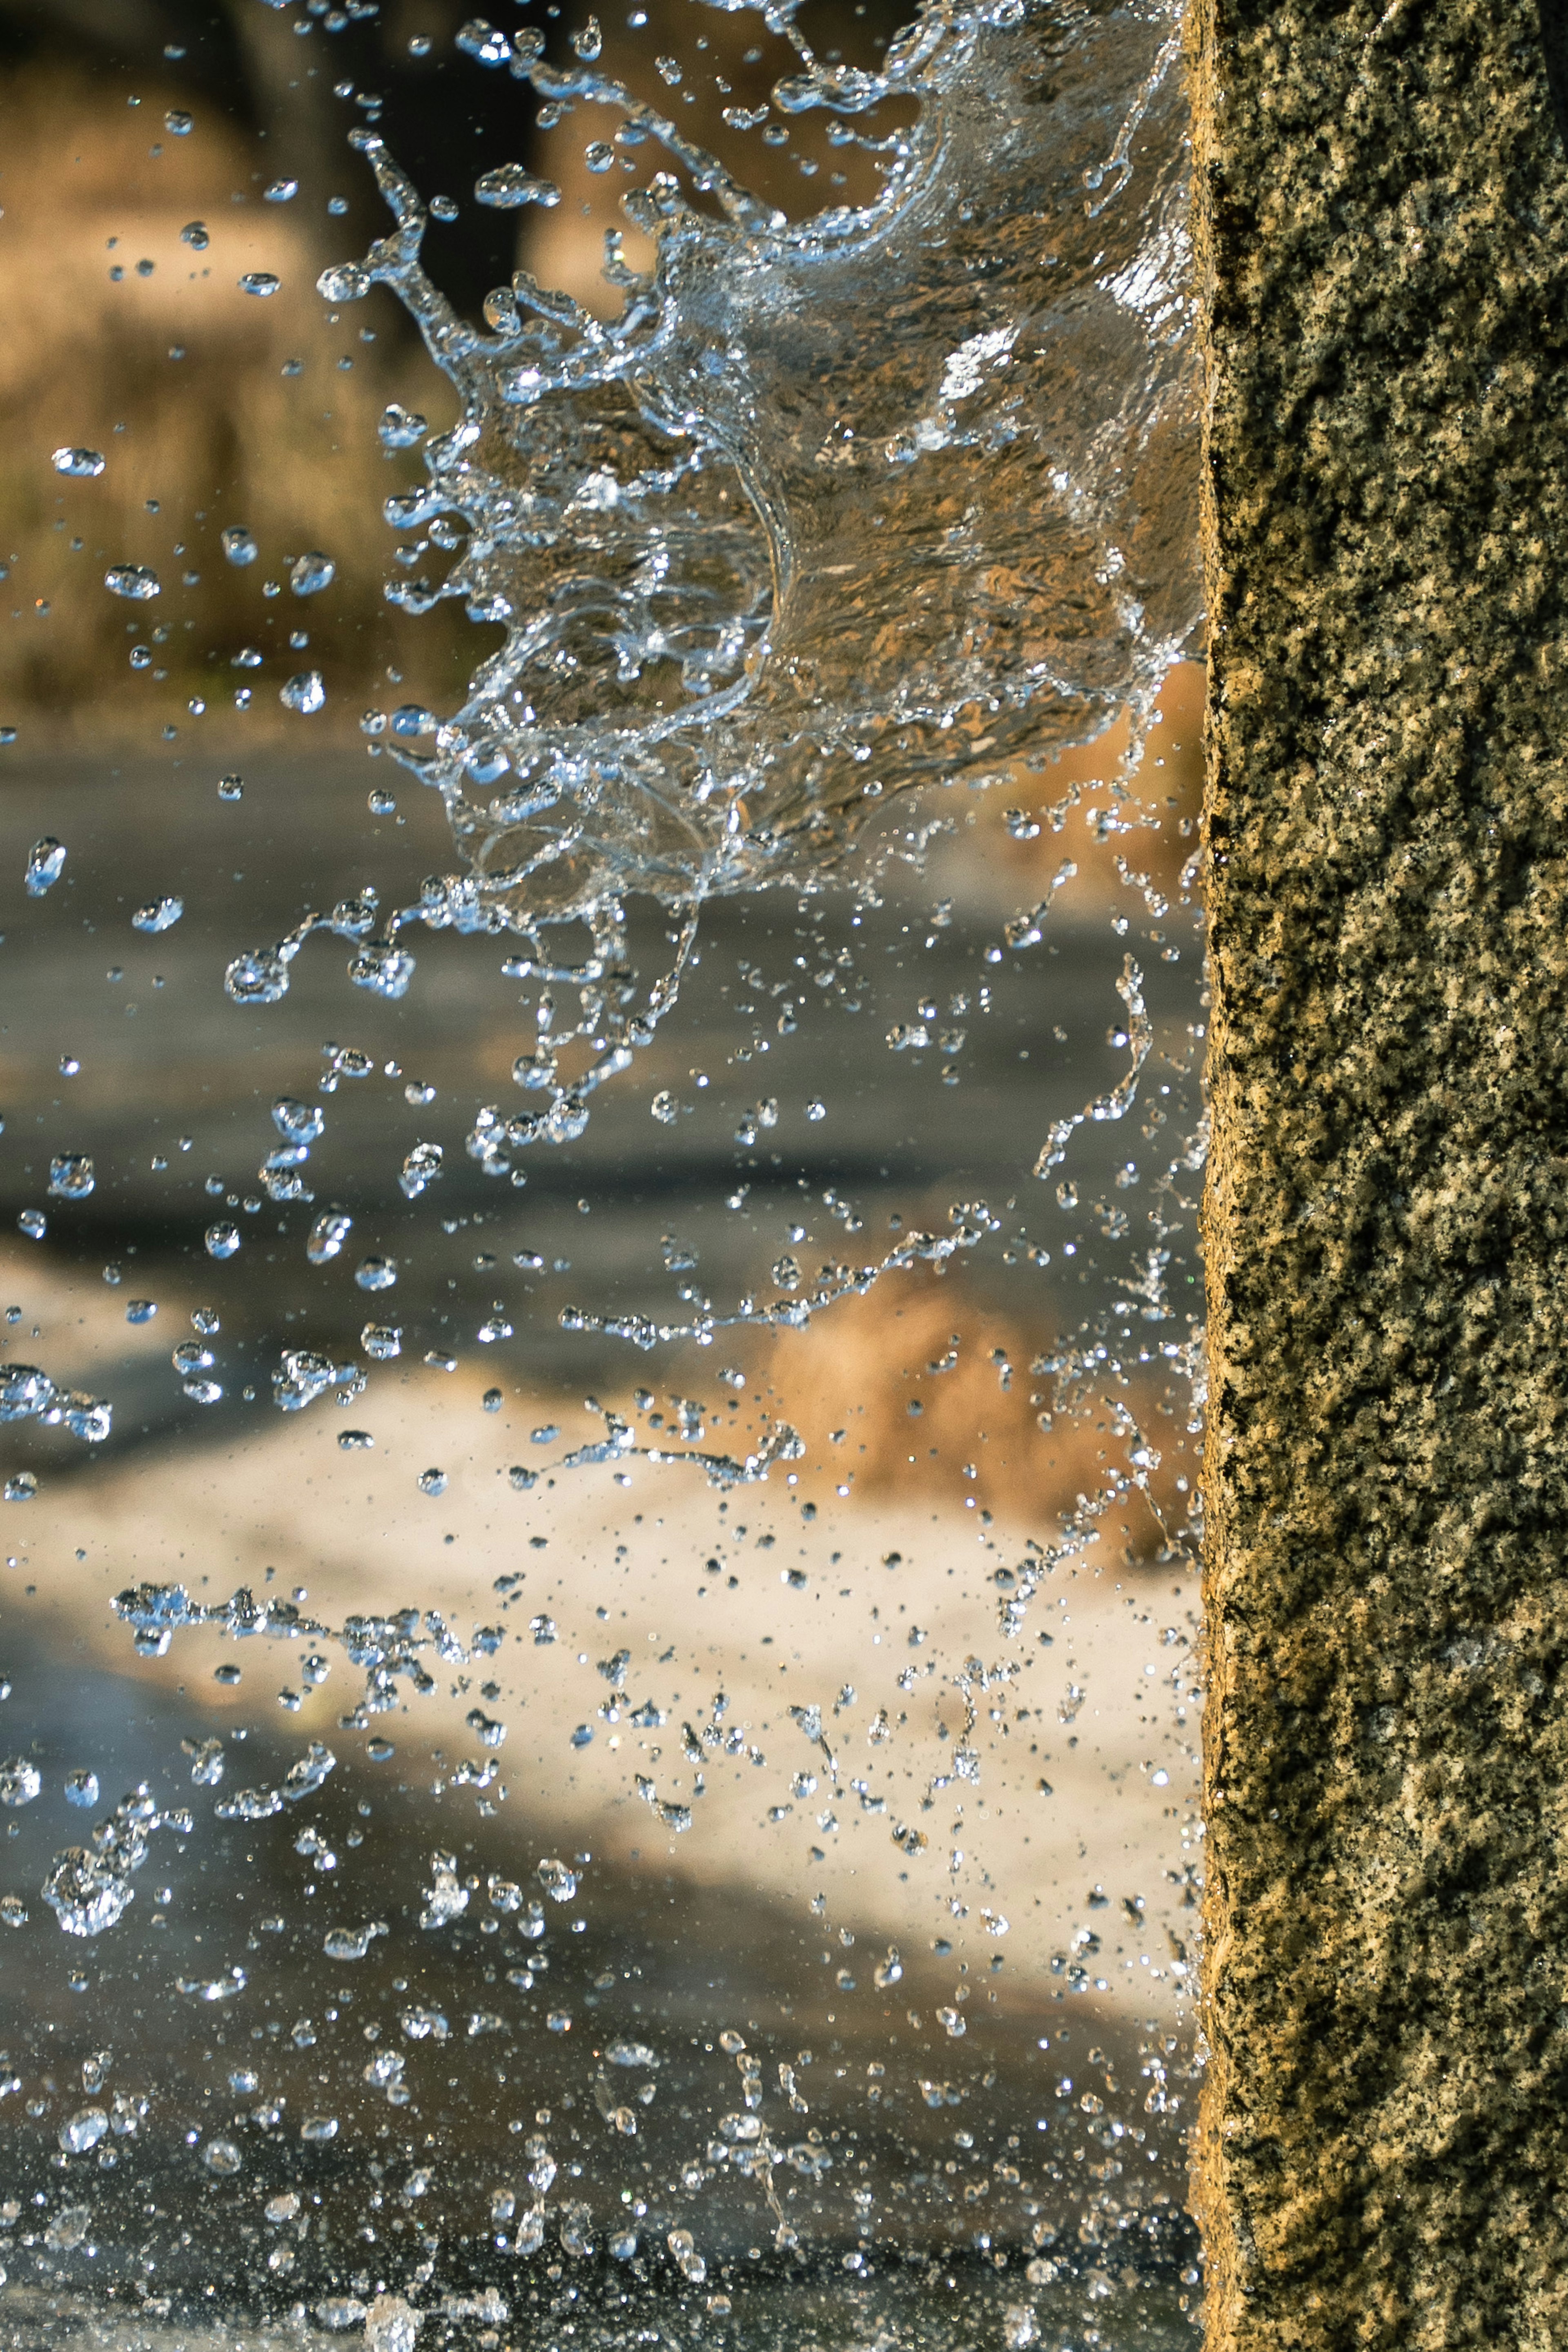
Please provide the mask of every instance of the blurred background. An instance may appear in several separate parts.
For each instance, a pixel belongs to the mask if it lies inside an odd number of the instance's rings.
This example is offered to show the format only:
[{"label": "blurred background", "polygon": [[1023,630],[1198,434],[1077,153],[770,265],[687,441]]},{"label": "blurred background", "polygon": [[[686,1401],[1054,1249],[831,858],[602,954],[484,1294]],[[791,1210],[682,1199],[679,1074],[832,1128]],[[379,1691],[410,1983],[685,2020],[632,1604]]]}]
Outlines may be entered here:
[{"label": "blurred background", "polygon": [[[767,896],[710,907],[679,1008],[576,1139],[497,1184],[462,1146],[534,1028],[498,941],[421,934],[416,987],[395,1004],[349,988],[338,941],[308,944],[284,1004],[241,1010],[222,991],[229,958],[366,886],[403,904],[450,856],[440,808],[359,735],[357,711],[396,697],[450,709],[492,635],[447,606],[414,621],[384,599],[395,546],[379,506],[419,470],[375,434],[389,399],[444,418],[450,395],[381,294],[332,320],[313,281],[382,229],[347,130],[373,120],[423,189],[459,200],[430,241],[430,268],[470,316],[519,263],[599,310],[614,195],[520,86],[456,54],[458,7],[0,4],[0,1260],[5,1353],[113,1412],[100,1443],[28,1419],[0,1427],[0,1751],[6,1836],[0,1870],[3,2341],[115,2340],[237,2345],[272,2324],[377,2335],[393,2296],[476,2344],[680,2326],[736,2342],[1186,2341],[1197,2288],[1185,2188],[1198,1705],[1192,1508],[1202,937],[1193,899],[1201,675],[1173,672],[1130,803],[1109,792],[1123,740],[887,815],[888,863],[872,899]],[[653,1350],[562,1326],[563,1309],[677,1322],[765,1290],[793,1256],[805,1295],[984,1203],[983,1244],[889,1276],[791,1332],[735,1328]],[[125,1919],[100,1938],[63,1937],[41,1883],[138,1782],[195,1820],[154,1833]],[[195,1628],[140,1657],[113,1596],[140,1582],[285,1600],[318,1632],[271,1640]],[[427,1691],[366,1716],[349,1620],[421,1612]],[[1048,1181],[1030,1174],[1046,1136],[1124,1075],[1126,958],[1141,969],[1154,1042],[1129,1116],[1082,1122]],[[609,1410],[644,1449],[743,1459],[785,1422],[803,1450],[752,1486],[632,1452],[571,1467]],[[869,194],[809,123],[762,158],[789,211]],[[763,98],[789,53],[749,15],[699,22],[739,106]],[[277,1201],[261,1177],[279,1095],[321,1108],[306,1200]],[[691,11],[633,10],[617,67],[665,100]],[[518,222],[469,201],[475,173],[506,159],[551,175],[563,201]],[[874,3],[801,17],[822,47],[873,62],[900,14]],[[367,1376],[281,1415],[270,1375],[301,1346]],[[225,1816],[236,1789],[271,1790],[315,1741],[337,1759],[316,1796]],[[153,564],[165,593],[146,609],[104,594],[105,566]],[[302,721],[276,689],[306,659],[328,677],[327,709]],[[443,1146],[443,1177],[410,1202],[396,1174],[419,1140]],[[1101,1356],[1064,1404],[1050,1369],[1087,1330]],[[23,887],[30,847],[48,835],[68,854],[47,896]],[[1040,940],[1013,948],[1007,922],[1048,895],[1070,861]],[[339,1253],[312,1264],[306,1239],[324,1209],[353,1220]],[[296,597],[289,567],[318,548],[336,567],[328,591]],[[50,1194],[52,1160],[90,1154],[90,1194]],[[638,960],[666,953],[660,909],[632,909]],[[96,479],[53,471],[57,446],[106,453]],[[1075,1515],[1094,1541],[1037,1576]],[[579,17],[527,10],[561,55]],[[151,934],[132,915],[171,897],[184,917]],[[1000,1612],[1038,1577],[1019,1633]],[[723,144],[710,93],[690,127]],[[379,1924],[353,1961],[327,1944]],[[420,1926],[448,1880],[463,1905]]]}]

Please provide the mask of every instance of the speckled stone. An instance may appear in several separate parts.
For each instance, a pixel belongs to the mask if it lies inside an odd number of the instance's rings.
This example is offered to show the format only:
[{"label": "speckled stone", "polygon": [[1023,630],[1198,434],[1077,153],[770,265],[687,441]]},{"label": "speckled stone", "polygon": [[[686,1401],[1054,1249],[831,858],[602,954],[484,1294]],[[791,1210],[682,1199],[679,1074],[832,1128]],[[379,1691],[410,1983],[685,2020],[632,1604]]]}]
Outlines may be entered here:
[{"label": "speckled stone", "polygon": [[1568,2347],[1568,176],[1533,0],[1198,0],[1194,26],[1199,257],[1210,377],[1205,522],[1212,633],[1208,751],[1215,1141],[1206,1208],[1211,1322],[1205,2010],[1212,2058],[1197,2152],[1214,2348]]}]

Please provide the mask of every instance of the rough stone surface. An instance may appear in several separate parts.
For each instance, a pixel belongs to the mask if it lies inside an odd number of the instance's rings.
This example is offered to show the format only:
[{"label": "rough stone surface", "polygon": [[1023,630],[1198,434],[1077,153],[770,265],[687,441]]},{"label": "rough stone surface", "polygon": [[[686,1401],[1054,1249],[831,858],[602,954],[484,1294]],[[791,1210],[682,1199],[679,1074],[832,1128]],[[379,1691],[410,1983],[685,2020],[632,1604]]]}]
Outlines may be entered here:
[{"label": "rough stone surface", "polygon": [[1532,0],[1201,0],[1194,21],[1199,252],[1210,373],[1205,532],[1212,629],[1208,797],[1214,963],[1208,1619],[1206,2026],[1213,2052],[1198,2168],[1209,2255],[1212,2348],[1568,2345],[1568,174]]}]

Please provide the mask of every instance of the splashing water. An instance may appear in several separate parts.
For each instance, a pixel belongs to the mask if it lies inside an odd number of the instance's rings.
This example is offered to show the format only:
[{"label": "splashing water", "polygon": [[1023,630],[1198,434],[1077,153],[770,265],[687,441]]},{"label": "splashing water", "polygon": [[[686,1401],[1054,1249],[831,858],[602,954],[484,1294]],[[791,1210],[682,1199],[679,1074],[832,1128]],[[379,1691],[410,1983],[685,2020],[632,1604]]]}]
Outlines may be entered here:
[{"label": "splashing water", "polygon": [[[861,828],[879,800],[920,784],[977,782],[1092,738],[1130,710],[1135,753],[1160,684],[1201,624],[1194,509],[1195,380],[1187,291],[1186,163],[1178,39],[1168,5],[969,6],[932,0],[873,74],[820,62],[784,12],[803,70],[774,90],[782,112],[825,109],[884,166],[880,198],[791,225],[660,113],[591,68],[547,66],[541,35],[471,27],[459,45],[553,100],[604,108],[641,141],[655,140],[718,212],[698,208],[668,169],[623,200],[628,218],[658,239],[651,274],[631,273],[610,237],[606,274],[626,291],[622,315],[606,325],[521,271],[486,299],[487,335],[460,320],[422,266],[428,210],[375,131],[353,132],[396,226],[363,260],[328,268],[320,290],[335,303],[393,289],[461,400],[458,424],[425,444],[426,487],[386,501],[387,521],[461,550],[445,580],[392,583],[388,598],[416,613],[450,597],[505,635],[449,719],[407,705],[390,717],[391,753],[442,795],[460,865],[378,926],[374,898],[310,916],[280,944],[235,960],[227,982],[237,1002],[276,1002],[303,940],[324,929],[354,940],[351,981],[399,998],[416,965],[398,936],[413,923],[521,937],[516,972],[582,984],[583,1018],[554,1032],[515,1075],[551,1097],[542,1115],[500,1121],[495,1150],[575,1139],[595,1087],[626,1067],[675,1002],[701,902],[716,894],[853,877]],[[626,953],[623,899],[650,892],[684,918],[673,967],[639,999]],[[542,927],[575,919],[589,927],[593,950],[578,962],[545,949]],[[913,129],[876,136],[848,127],[897,98],[919,102]],[[561,1047],[593,1034],[597,1056],[569,1088],[556,1078]],[[390,447],[424,438],[424,421],[395,406],[382,427]],[[313,672],[282,688],[290,709],[321,707]]]},{"label": "splashing water", "polygon": [[[458,604],[489,646],[450,714],[412,700],[362,721],[377,748],[441,796],[450,868],[384,907],[359,883],[272,944],[232,956],[233,1003],[266,1006],[310,938],[344,940],[351,983],[395,1007],[416,982],[419,926],[502,940],[504,975],[533,982],[532,1036],[510,1064],[526,1107],[471,1110],[462,1149],[399,1129],[387,1202],[329,1198],[371,1087],[352,1086],[342,1123],[292,1092],[274,1096],[254,1190],[192,1224],[195,1277],[231,1283],[155,1375],[216,1426],[247,1403],[283,1475],[242,1534],[310,1574],[273,1593],[270,1559],[235,1587],[224,1514],[204,1492],[174,1542],[110,1544],[109,1611],[152,1686],[209,1652],[214,1712],[166,1766],[195,1807],[166,1805],[139,1782],[82,1845],[57,1844],[26,1891],[41,1893],[49,1948],[177,2014],[231,2097],[192,2105],[188,2130],[171,2086],[49,2113],[48,2165],[75,2167],[41,2230],[51,2257],[106,2239],[117,2190],[125,2210],[139,2123],[169,2126],[167,2210],[243,2231],[232,2277],[200,2283],[231,2301],[240,2273],[292,2342],[310,2324],[389,2352],[553,2333],[574,2305],[585,2341],[609,2347],[668,2331],[668,2295],[710,2340],[791,2346],[1184,2340],[1186,2298],[1134,2315],[1130,2234],[1147,2236],[1151,2266],[1189,2242],[1180,2210],[1178,2017],[1190,1961],[1172,1934],[1170,1961],[1142,1926],[1144,1896],[1122,1894],[1124,1967],[1097,1882],[1062,1949],[1027,1916],[1055,1790],[1030,1757],[1057,1736],[1038,1701],[1068,1588],[1087,1619],[1090,1548],[1135,1498],[1157,1524],[1160,1564],[1187,1574],[1194,1528],[1172,1517],[1143,1418],[1157,1377],[1201,1394],[1201,1335],[1154,1332],[1172,1321],[1180,1173],[1196,1170],[1202,1143],[1166,1140],[1146,1174],[1154,1239],[1094,1323],[1011,1346],[1060,1414],[1079,1397],[1105,1411],[1097,1458],[1051,1536],[987,1534],[999,1482],[960,1497],[921,1565],[847,1514],[827,1539],[859,1545],[852,1612],[842,1553],[778,1556],[817,1509],[812,1472],[847,1501],[853,1434],[823,1456],[763,1398],[771,1359],[720,1371],[721,1407],[638,1389],[634,1408],[586,1399],[588,1428],[560,1446],[561,1394],[531,1399],[528,1462],[495,1469],[478,1559],[492,1580],[468,1601],[424,1579],[454,1558],[475,1461],[445,1399],[473,1373],[447,1313],[427,1311],[432,1206],[447,1237],[484,1223],[463,1162],[522,1183],[522,1154],[583,1138],[600,1089],[658,1037],[733,901],[838,892],[864,910],[896,857],[919,870],[943,791],[1016,780],[1131,717],[1122,791],[1171,666],[1195,648],[1197,421],[1177,12],[1170,0],[930,0],[874,72],[814,50],[795,7],[710,0],[794,45],[795,68],[773,91],[773,124],[826,115],[828,141],[881,174],[875,200],[793,221],[662,111],[612,78],[593,20],[569,36],[575,62],[547,62],[542,36],[475,19],[457,37],[464,72],[510,77],[552,113],[579,116],[588,171],[659,159],[623,204],[655,244],[646,275],[609,239],[605,274],[623,298],[607,320],[519,269],[470,325],[425,260],[429,225],[457,216],[449,199],[426,199],[374,126],[352,142],[393,217],[361,261],[335,262],[319,291],[337,307],[389,289],[458,398],[447,429],[395,401],[381,421],[387,453],[421,451],[426,479],[385,502],[385,520],[421,537],[386,593],[405,614]],[[997,1255],[1018,1267],[1016,1200],[928,1204],[813,1275],[808,1179],[762,1168],[782,1124],[779,1094],[759,1091],[730,1133],[745,1166],[784,1197],[789,1249],[770,1245],[774,1297],[738,1286],[729,1307],[691,1281],[707,1202],[669,1206],[664,1272],[680,1281],[681,1310],[647,1313],[588,1249],[545,1307],[496,1298],[476,1331],[487,1378],[523,1338],[564,1331],[603,1364],[710,1347],[721,1330],[756,1327],[769,1348],[894,1277],[914,1286]],[[1154,1087],[1171,1020],[1153,959],[1179,960],[1155,931],[1136,955],[1119,945],[1095,986],[1121,1012],[1106,1043],[1117,1056],[1007,1153],[1020,1178],[1074,1166]],[[916,962],[921,991],[871,1041],[908,1058],[952,1056],[989,1006],[986,966],[1040,949],[1067,861],[950,991]],[[291,1717],[337,1675],[318,1727],[363,1742],[348,1769],[323,1739],[291,1756],[241,1720],[228,1647],[286,1661]],[[352,1570],[331,1558],[330,1474],[369,1475],[400,1444],[426,1553],[394,1513],[395,1555],[378,1561],[368,1518]],[[0,1364],[0,1423],[119,1445],[110,1404],[51,1369]],[[819,1194],[847,1253],[875,1183],[845,1146],[826,1056],[795,1108],[835,1183]],[[49,1213],[29,1208],[20,1229],[53,1248],[89,1198],[102,1211],[113,1177],[102,1150],[47,1158]],[[0,1793],[24,1829],[99,1799],[95,1772],[12,1759]],[[295,624],[330,611],[336,544],[321,521],[262,592]],[[327,732],[333,654],[301,626],[277,680],[286,726]],[[490,225],[574,209],[553,181],[479,154],[474,196]],[[891,1409],[908,1439],[971,1368],[942,1299],[942,1337]],[[121,924],[173,956],[197,929],[198,896],[128,883]],[[577,1498],[657,1472],[657,1538],[631,1507],[586,1532],[568,1517]],[[300,1217],[301,1289],[247,1328],[237,1302],[271,1286],[274,1233]],[[694,1856],[676,1934],[641,1943],[639,1906],[675,1853]],[[761,1993],[738,1968],[732,1982],[767,2020],[732,2022],[725,1969],[745,1947],[757,1986],[808,1887],[809,1925]],[[37,840],[19,880],[53,914],[76,886],[52,835]],[[93,574],[124,607],[174,593],[165,568],[127,562]],[[1070,1777],[1088,1672],[1075,1654],[1056,1710],[1064,1745],[1038,1757]],[[377,1051],[323,1046],[321,1095],[343,1082],[404,1078]],[[225,263],[253,319],[285,308],[288,269]],[[213,520],[230,587],[261,562],[267,532]],[[691,1106],[673,1073],[651,1097],[660,1159]],[[1026,964],[1006,1009],[1038,1050],[1045,993]],[[785,950],[843,1002],[820,923]],[[638,898],[657,902],[671,953],[638,971]],[[1090,1213],[1120,1241],[1129,1220],[1110,1195],[1140,1181],[1130,1160]],[[61,446],[56,472],[89,485],[106,461],[89,447]],[[826,1675],[823,1622],[851,1640],[853,1680]],[[798,1838],[783,1895],[766,1875],[774,1831]],[[573,1262],[497,1241],[541,1284]],[[372,1428],[322,1428],[375,1382]],[[700,1520],[672,1467],[692,1463],[714,1500]],[[231,1909],[175,1866],[230,1870]],[[1146,877],[1116,868],[1155,923],[1169,908]],[[1016,1364],[999,1345],[983,1376],[1005,1399]],[[407,1572],[405,1607],[355,1577]],[[752,1175],[725,1181],[728,1209],[752,1216]],[[147,2339],[170,2314],[138,2274]],[[472,1262],[486,1289],[510,1282],[492,1249]],[[401,1099],[422,1119],[438,1087],[410,1080]],[[721,1641],[701,1651],[724,1592],[739,1595]],[[915,806],[918,823],[889,842],[889,803]],[[82,2063],[95,2097],[113,2060],[107,2048]],[[1015,843],[1054,812],[1006,812]],[[0,1895],[0,1922],[28,1927],[20,1895]],[[307,181],[273,180],[265,200],[287,205]],[[759,131],[768,110],[730,110],[731,128]],[[179,233],[195,253],[216,240],[198,220]],[[1163,2011],[1131,2026],[1110,1996]],[[328,33],[374,10],[311,14]],[[992,1865],[1011,1851],[1013,1881],[998,1894]],[[778,1036],[796,1027],[794,993],[776,1014]],[[157,1312],[151,1297],[124,1309],[137,1328]],[[237,801],[242,781],[224,776],[219,797]]]}]

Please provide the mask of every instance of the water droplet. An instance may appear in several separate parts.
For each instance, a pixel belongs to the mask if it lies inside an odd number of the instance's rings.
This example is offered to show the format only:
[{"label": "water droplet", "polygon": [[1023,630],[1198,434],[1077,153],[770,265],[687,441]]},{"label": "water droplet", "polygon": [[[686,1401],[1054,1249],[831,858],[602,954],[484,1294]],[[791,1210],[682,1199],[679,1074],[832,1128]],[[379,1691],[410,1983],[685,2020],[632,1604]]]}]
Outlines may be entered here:
[{"label": "water droplet", "polygon": [[363,1259],[356,1270],[354,1278],[357,1286],[365,1291],[379,1292],[394,1287],[397,1280],[397,1260],[389,1256],[370,1255]]},{"label": "water droplet", "polygon": [[40,1793],[42,1783],[40,1771],[28,1759],[18,1756],[0,1762],[0,1804],[17,1809],[35,1801]]},{"label": "water droplet", "polygon": [[356,1928],[336,1928],[328,1932],[322,1944],[326,1957],[344,1960],[363,1959],[374,1939],[387,1935],[389,1931],[385,1922],[373,1921]]},{"label": "water droplet", "polygon": [[151,902],[138,908],[132,917],[132,927],[145,933],[160,933],[168,929],[180,920],[184,911],[184,900],[180,897],[171,895]]},{"label": "water droplet", "polygon": [[202,2161],[207,2170],[222,2178],[233,2177],[242,2169],[243,2160],[240,2149],[234,2142],[226,2138],[217,2138],[207,2142],[202,2149]]},{"label": "water droplet", "polygon": [[307,1258],[313,1265],[325,1265],[339,1255],[352,1228],[353,1219],[347,1213],[332,1209],[316,1218],[308,1237],[306,1246]]},{"label": "water droplet", "polygon": [[[300,2126],[300,2137],[303,2141],[313,2144],[325,2143],[336,2137],[340,2128],[338,2117],[316,2116],[306,2118]],[[359,2318],[364,2315],[363,2306],[360,2306],[356,2314]]]},{"label": "water droplet", "polygon": [[220,534],[220,542],[226,560],[236,568],[243,568],[256,562],[258,553],[258,544],[250,530],[246,527],[235,525],[225,528]]},{"label": "water droplet", "polygon": [[47,1218],[41,1211],[27,1209],[19,1213],[16,1223],[19,1230],[29,1238],[41,1241],[47,1233]]},{"label": "water droplet", "polygon": [[51,1158],[48,1191],[52,1196],[70,1200],[85,1199],[94,1191],[96,1179],[93,1160],[87,1154],[72,1153]]},{"label": "water droplet", "polygon": [[436,1497],[445,1493],[447,1482],[446,1472],[438,1467],[432,1467],[420,1472],[416,1482],[420,1491],[428,1496]]},{"label": "water droplet", "polygon": [[51,836],[44,836],[35,843],[29,852],[24,872],[24,881],[27,895],[39,898],[46,894],[58,879],[64,868],[68,854],[66,846]]},{"label": "water droplet", "polygon": [[317,290],[326,301],[336,305],[363,299],[368,293],[374,281],[368,272],[357,264],[344,263],[325,268],[317,278]]},{"label": "water droplet", "polygon": [[113,594],[131,601],[147,602],[161,594],[161,583],[155,572],[149,566],[120,564],[112,567],[105,575],[105,585]]},{"label": "water droplet", "polygon": [[90,448],[65,446],[53,451],[51,462],[57,473],[75,478],[92,478],[100,476],[105,469],[106,461],[102,453]]},{"label": "water droplet", "polygon": [[118,1923],[135,1895],[122,1857],[93,1853],[71,1846],[58,1854],[41,1889],[45,1899],[56,1912],[62,1932],[84,1937],[95,1937]]},{"label": "water droplet", "polygon": [[319,670],[299,672],[290,677],[279,690],[279,700],[287,708],[303,715],[312,714],[323,709],[326,699],[324,682]]},{"label": "water droplet", "polygon": [[289,581],[293,593],[299,597],[307,597],[324,590],[336,576],[336,567],[332,560],[318,551],[300,556],[290,567]]},{"label": "water droplet", "polygon": [[611,145],[603,142],[595,141],[588,143],[584,150],[584,163],[590,173],[602,174],[612,169],[615,162],[615,151]]},{"label": "water droplet", "polygon": [[275,273],[264,270],[257,270],[243,273],[237,281],[238,289],[250,295],[263,298],[271,296],[279,290],[281,280]]},{"label": "water droplet", "polygon": [[517,208],[531,203],[552,208],[561,202],[561,190],[555,184],[532,174],[518,163],[508,163],[486,172],[475,182],[474,194],[479,204],[497,209]]},{"label": "water droplet", "polygon": [[78,2110],[62,2126],[58,2135],[59,2147],[68,2154],[84,2154],[97,2145],[109,2130],[109,2117],[105,2110],[97,2106],[88,2106]]},{"label": "water droplet", "polygon": [[205,225],[198,219],[186,223],[180,231],[181,241],[195,250],[201,251],[206,250],[210,244],[210,236]]},{"label": "water droplet", "polygon": [[425,416],[395,402],[387,406],[378,427],[379,436],[387,448],[405,448],[415,446],[429,429]]},{"label": "water droplet", "polygon": [[234,773],[220,778],[217,788],[218,797],[226,802],[237,802],[243,797],[244,782],[242,778]]},{"label": "water droplet", "polygon": [[280,178],[272,182],[264,192],[264,201],[275,204],[282,204],[291,201],[298,193],[299,182],[292,178]]}]

